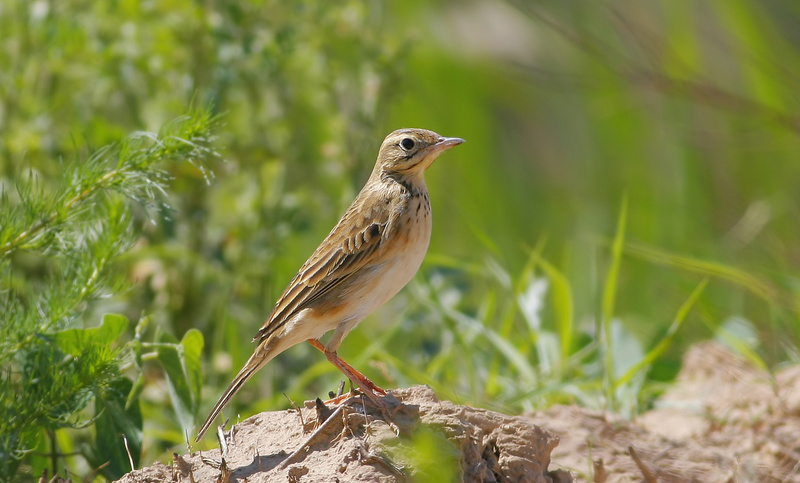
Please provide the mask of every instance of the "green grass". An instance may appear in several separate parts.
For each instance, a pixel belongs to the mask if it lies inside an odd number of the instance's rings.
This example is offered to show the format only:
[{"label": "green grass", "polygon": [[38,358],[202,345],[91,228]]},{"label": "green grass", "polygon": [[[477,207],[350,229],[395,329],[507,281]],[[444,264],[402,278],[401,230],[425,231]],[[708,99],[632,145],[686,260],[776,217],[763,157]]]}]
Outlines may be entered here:
[{"label": "green grass", "polygon": [[[354,330],[339,353],[385,387],[430,384],[442,398],[514,413],[558,403],[575,403],[635,415],[676,375],[687,346],[717,337],[767,369],[797,360],[800,312],[799,254],[800,180],[797,91],[800,65],[794,30],[800,11],[793,3],[734,0],[707,3],[651,2],[487,3],[484,10],[457,2],[386,4],[379,2],[229,2],[222,4],[121,2],[88,6],[76,0],[55,4],[0,0],[0,181],[5,229],[24,219],[44,227],[7,247],[30,247],[30,255],[0,247],[3,293],[37,289],[68,272],[46,247],[58,247],[59,212],[37,210],[55,199],[76,162],[136,131],[153,131],[197,105],[210,105],[220,121],[213,144],[221,156],[208,160],[206,172],[186,162],[163,166],[164,203],[131,205],[113,214],[135,242],[107,268],[126,282],[81,306],[80,317],[51,316],[58,330],[98,327],[107,312],[148,323],[123,333],[125,350],[117,361],[142,412],[145,464],[185,449],[185,427],[200,419],[254,348],[250,341],[286,284],[336,221],[366,179],[383,135],[398,127],[423,127],[468,141],[439,160],[427,173],[435,220],[431,248],[421,271],[407,289]],[[232,416],[288,406],[283,393],[298,401],[334,390],[341,376],[313,349],[301,346],[283,353],[248,384],[225,413]],[[91,438],[86,431],[56,428],[40,437],[20,471],[28,480],[54,464],[86,476],[95,468],[86,458],[45,455],[75,452]],[[186,353],[180,373],[167,374],[162,364]],[[28,199],[29,213],[11,213],[20,197]],[[503,32],[490,31],[494,16],[505,18]],[[167,377],[188,384],[171,392]],[[97,253],[77,250],[90,263]],[[84,215],[101,204],[86,203]],[[93,417],[84,408],[75,419]]]}]

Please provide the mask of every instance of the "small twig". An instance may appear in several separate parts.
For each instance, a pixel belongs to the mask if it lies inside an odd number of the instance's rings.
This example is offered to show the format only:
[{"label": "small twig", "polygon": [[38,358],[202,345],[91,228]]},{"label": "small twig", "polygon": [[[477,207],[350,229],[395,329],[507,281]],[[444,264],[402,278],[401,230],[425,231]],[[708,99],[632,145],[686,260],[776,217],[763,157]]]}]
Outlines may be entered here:
[{"label": "small twig", "polygon": [[[223,429],[227,422],[217,427],[217,437],[220,447],[222,462],[223,465],[228,455],[228,446]],[[231,434],[232,436],[232,429]]]},{"label": "small twig", "polygon": [[[221,460],[218,462],[209,458],[200,458],[203,462],[217,468],[220,472],[216,480],[216,483],[228,483],[232,475],[232,470],[227,466],[228,448],[228,443],[224,431],[224,427],[228,424],[228,419],[221,425],[217,426],[217,430],[216,434],[220,446]],[[234,435],[234,430],[232,426],[229,434],[232,439]]]},{"label": "small twig", "polygon": [[212,458],[206,456],[202,456],[202,453],[201,456],[201,460],[203,463],[216,469],[220,469],[221,467],[221,462]]},{"label": "small twig", "polygon": [[301,422],[301,428],[305,428],[304,418],[303,417],[301,409],[296,405],[294,401],[290,399],[286,393],[284,392],[283,394],[292,407],[293,409],[297,411]]},{"label": "small twig", "polygon": [[631,457],[634,461],[640,470],[644,478],[647,483],[658,483],[658,480],[645,463],[641,460],[636,451],[634,447],[631,444],[628,448],[628,452]]},{"label": "small twig", "polygon": [[[220,461],[201,455],[201,461],[206,464],[220,471],[217,481],[220,482],[227,482],[232,474],[230,470],[227,466],[226,459],[228,456],[228,442],[223,429],[227,426],[229,419],[226,418],[225,422],[222,424],[217,426],[216,433],[220,449],[221,457]],[[231,444],[234,444],[234,427],[232,427],[229,433],[231,440]]]},{"label": "small twig", "polygon": [[605,483],[607,478],[607,474],[604,465],[603,459],[601,457],[600,459],[593,461],[593,483]]},{"label": "small twig", "polygon": [[263,472],[262,464],[262,460],[260,456],[260,452],[258,447],[256,446],[254,449],[255,453],[254,455],[254,459],[257,463],[257,467],[259,472]]},{"label": "small twig", "polygon": [[98,473],[104,468],[110,464],[110,461],[107,461],[96,468],[92,470],[92,471],[85,479],[85,481],[94,481],[94,476]]},{"label": "small twig", "polygon": [[[342,396],[344,392],[345,382],[344,380],[341,380],[338,387],[337,392],[331,391],[328,392],[329,399],[331,399],[332,400]],[[353,391],[353,385],[351,380],[350,384],[351,390],[351,395]]]},{"label": "small twig", "polygon": [[229,483],[232,475],[232,472],[230,468],[228,468],[227,464],[224,458],[223,458],[220,465],[219,469],[220,473],[217,478],[216,483]]},{"label": "small twig", "polygon": [[180,474],[182,478],[188,476],[190,483],[195,483],[195,480],[193,476],[192,466],[188,463],[177,453],[173,453],[173,481],[177,481],[177,474]]},{"label": "small twig", "polygon": [[349,425],[349,416],[351,413],[345,405],[344,409],[341,414],[340,418],[342,422],[342,428],[341,432],[333,438],[331,442],[332,444],[342,439],[346,438],[349,432],[351,436],[356,437]]},{"label": "small twig", "polygon": [[122,436],[125,448],[128,458],[131,469],[131,471],[135,471],[135,468],[132,456],[129,447],[127,438],[125,434],[123,432]]},{"label": "small twig", "polygon": [[342,413],[344,409],[343,405],[337,408],[325,422],[318,427],[301,445],[282,462],[277,467],[278,470],[283,470],[289,465],[295,462],[310,449],[311,444],[336,421],[340,420],[339,417]]}]

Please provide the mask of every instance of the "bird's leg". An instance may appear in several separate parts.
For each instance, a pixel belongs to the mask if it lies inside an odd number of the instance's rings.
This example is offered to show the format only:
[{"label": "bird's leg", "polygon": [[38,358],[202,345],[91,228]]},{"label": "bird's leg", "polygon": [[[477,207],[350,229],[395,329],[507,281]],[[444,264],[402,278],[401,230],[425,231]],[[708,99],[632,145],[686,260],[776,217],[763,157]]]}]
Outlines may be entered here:
[{"label": "bird's leg", "polygon": [[[385,396],[386,392],[375,384],[370,380],[339,357],[335,351],[329,351],[316,339],[307,339],[311,345],[324,353],[327,359],[341,371],[346,377],[359,386],[363,393],[381,412],[384,420],[397,435],[400,435],[400,430],[396,424],[392,421],[392,416],[394,412],[402,407],[402,404],[393,411],[390,411],[388,405],[381,398],[378,394]],[[334,398],[332,401],[337,404],[342,401],[336,401],[340,398]]]},{"label": "bird's leg", "polygon": [[375,384],[360,372],[341,359],[335,351],[329,351],[316,339],[309,339],[308,342],[313,346],[325,354],[326,358],[346,376],[358,386],[370,400],[380,407],[386,405],[379,399],[379,395],[384,396],[386,392]]}]

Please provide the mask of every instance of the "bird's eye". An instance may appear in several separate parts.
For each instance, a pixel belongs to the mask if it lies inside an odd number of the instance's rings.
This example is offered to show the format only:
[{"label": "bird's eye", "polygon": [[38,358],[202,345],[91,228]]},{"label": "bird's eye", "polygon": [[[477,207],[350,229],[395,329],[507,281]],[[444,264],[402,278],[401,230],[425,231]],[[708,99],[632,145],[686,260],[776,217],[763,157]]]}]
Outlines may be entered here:
[{"label": "bird's eye", "polygon": [[408,151],[414,148],[415,144],[414,140],[409,138],[405,138],[400,142],[400,146],[405,150]]}]

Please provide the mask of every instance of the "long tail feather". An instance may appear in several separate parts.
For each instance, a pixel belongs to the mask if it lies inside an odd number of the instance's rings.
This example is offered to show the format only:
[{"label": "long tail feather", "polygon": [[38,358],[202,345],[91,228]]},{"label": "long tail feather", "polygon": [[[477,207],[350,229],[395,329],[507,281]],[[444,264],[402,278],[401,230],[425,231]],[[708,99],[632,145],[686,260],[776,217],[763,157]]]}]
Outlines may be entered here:
[{"label": "long tail feather", "polygon": [[271,360],[276,354],[264,346],[267,345],[262,343],[262,346],[257,348],[248,360],[216,403],[210,414],[201,427],[194,442],[199,442],[218,415],[240,389],[257,371]]}]

